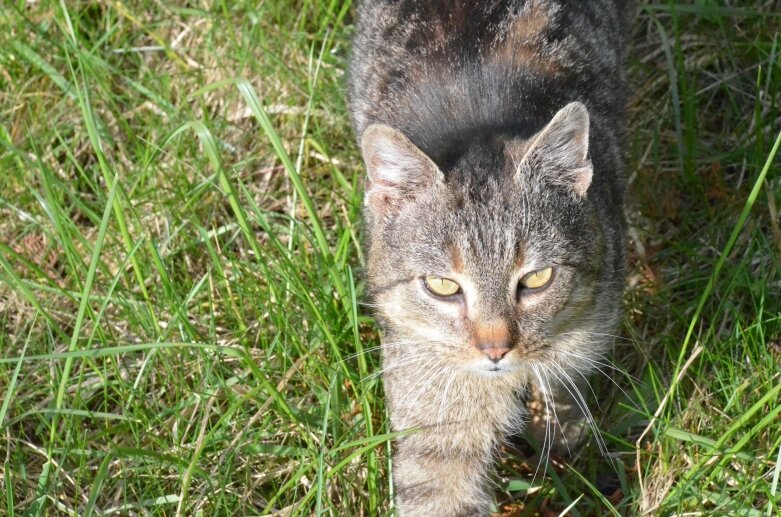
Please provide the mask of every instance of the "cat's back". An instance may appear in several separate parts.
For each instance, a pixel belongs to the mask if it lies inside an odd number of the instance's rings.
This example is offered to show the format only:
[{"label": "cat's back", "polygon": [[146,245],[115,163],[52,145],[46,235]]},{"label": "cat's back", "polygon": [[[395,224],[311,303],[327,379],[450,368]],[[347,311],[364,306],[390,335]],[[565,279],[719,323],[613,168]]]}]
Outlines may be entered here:
[{"label": "cat's back", "polygon": [[475,134],[506,133],[530,135],[570,100],[581,100],[597,118],[621,120],[624,106],[622,63],[624,42],[633,2],[626,0],[364,0],[359,6],[349,80],[350,108],[358,138],[368,125],[379,122],[397,128],[434,159],[447,154]]}]

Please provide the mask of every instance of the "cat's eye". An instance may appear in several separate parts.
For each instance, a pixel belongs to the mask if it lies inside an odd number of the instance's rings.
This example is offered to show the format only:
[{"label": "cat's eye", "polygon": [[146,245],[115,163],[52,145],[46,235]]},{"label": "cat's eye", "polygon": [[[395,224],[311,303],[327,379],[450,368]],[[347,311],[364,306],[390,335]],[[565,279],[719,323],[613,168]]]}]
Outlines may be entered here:
[{"label": "cat's eye", "polygon": [[446,297],[452,296],[460,293],[461,289],[459,285],[452,280],[434,275],[426,275],[424,278],[424,285],[430,292],[436,295]]},{"label": "cat's eye", "polygon": [[536,290],[546,287],[550,282],[553,276],[553,267],[547,267],[533,271],[525,275],[520,281],[519,286],[519,290],[523,289]]}]

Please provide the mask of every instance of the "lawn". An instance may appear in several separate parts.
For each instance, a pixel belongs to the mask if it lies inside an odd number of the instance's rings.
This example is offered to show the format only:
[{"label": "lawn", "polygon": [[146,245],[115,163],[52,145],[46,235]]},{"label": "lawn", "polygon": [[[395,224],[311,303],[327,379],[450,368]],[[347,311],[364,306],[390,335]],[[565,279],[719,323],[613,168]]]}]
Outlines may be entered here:
[{"label": "lawn", "polygon": [[[362,166],[345,108],[344,85],[353,11],[349,1],[7,1],[0,4],[0,459],[0,515],[387,515],[390,511],[389,433],[379,377],[378,333],[365,302],[360,218]],[[608,452],[601,453],[593,436],[569,458],[559,458],[536,476],[533,443],[506,449],[496,476],[498,511],[504,515],[721,515],[766,516],[781,514],[781,161],[781,4],[777,1],[699,1],[645,3],[636,19],[628,72],[633,92],[629,109],[629,269],[622,334],[587,394]]]}]

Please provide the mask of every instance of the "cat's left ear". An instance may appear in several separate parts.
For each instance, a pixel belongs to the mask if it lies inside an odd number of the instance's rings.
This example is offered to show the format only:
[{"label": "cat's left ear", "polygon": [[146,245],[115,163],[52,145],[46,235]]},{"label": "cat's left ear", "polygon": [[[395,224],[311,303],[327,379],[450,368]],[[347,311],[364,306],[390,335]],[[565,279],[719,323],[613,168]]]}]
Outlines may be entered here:
[{"label": "cat's left ear", "polygon": [[560,110],[544,128],[528,142],[508,145],[508,152],[517,165],[516,178],[521,179],[520,175],[535,175],[548,182],[566,187],[578,197],[585,198],[593,176],[592,163],[588,156],[589,134],[589,116],[586,106],[579,102],[572,102]]},{"label": "cat's left ear", "polygon": [[427,193],[430,189],[442,184],[444,180],[443,174],[432,160],[400,132],[388,126],[380,124],[373,124],[364,131],[361,141],[361,148],[367,171],[365,187],[365,202],[368,207],[384,216],[392,216],[399,213],[403,205]]}]

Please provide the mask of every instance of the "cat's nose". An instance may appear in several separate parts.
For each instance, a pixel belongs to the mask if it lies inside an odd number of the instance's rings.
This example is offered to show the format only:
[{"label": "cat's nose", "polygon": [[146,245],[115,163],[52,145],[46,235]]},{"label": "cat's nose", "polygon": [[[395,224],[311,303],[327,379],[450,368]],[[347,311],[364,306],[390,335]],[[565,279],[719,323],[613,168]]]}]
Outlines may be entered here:
[{"label": "cat's nose", "polygon": [[476,326],[475,347],[488,357],[492,362],[497,363],[503,359],[511,349],[511,336],[509,327],[503,320],[496,320]]},{"label": "cat's nose", "polygon": [[510,351],[510,348],[507,346],[495,346],[498,344],[492,343],[484,346],[480,346],[480,349],[492,362],[497,363],[503,359]]}]

